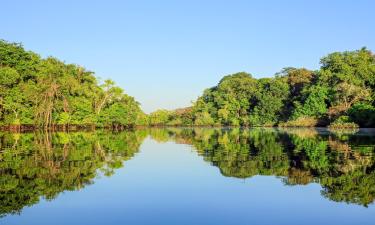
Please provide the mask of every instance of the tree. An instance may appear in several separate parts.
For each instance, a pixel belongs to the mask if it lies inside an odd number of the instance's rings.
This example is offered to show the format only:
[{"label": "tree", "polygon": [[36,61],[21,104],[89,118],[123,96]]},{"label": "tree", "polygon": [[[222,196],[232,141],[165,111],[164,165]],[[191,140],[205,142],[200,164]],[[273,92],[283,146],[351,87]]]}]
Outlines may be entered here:
[{"label": "tree", "polygon": [[375,127],[375,107],[370,104],[366,103],[356,103],[358,104],[354,104],[348,111],[348,114],[351,120],[356,123],[362,127]]},{"label": "tree", "polygon": [[347,111],[352,105],[360,101],[364,100],[368,100],[368,99],[370,95],[370,91],[366,88],[351,84],[344,82],[337,84],[335,88],[334,89],[334,93],[333,104],[329,110],[329,114],[331,117],[335,116],[340,115],[340,113]]},{"label": "tree", "polygon": [[289,94],[289,88],[288,84],[284,80],[280,78],[272,79],[268,79],[260,79],[258,82],[260,92],[256,99],[256,103],[252,112],[250,118],[252,125],[274,125],[279,121],[282,116],[283,109],[285,102],[288,98]]},{"label": "tree", "polygon": [[[37,54],[23,50],[22,45],[0,41],[0,123],[3,125],[33,125],[47,129],[53,129],[57,126],[65,129],[71,126],[79,126],[102,127],[114,123],[123,126],[133,126],[140,121],[144,124],[145,115],[140,108],[138,103],[132,98],[126,95],[121,88],[117,87],[114,82],[110,80],[106,80],[103,84],[99,84],[93,72],[89,71],[78,65],[64,63],[55,58],[51,57],[44,59],[40,58]],[[103,121],[102,111],[106,111],[107,121],[106,125]]]},{"label": "tree", "polygon": [[4,119],[10,123],[18,125],[20,124],[19,113],[20,108],[22,108],[22,104],[24,96],[21,91],[19,86],[16,85],[19,83],[20,76],[16,70],[12,68],[6,67],[0,68],[0,105],[2,113],[5,117]]},{"label": "tree", "polygon": [[327,112],[327,106],[326,102],[328,99],[328,88],[323,86],[316,85],[306,89],[303,93],[304,97],[302,97],[302,102],[298,101],[294,101],[294,110],[292,114],[292,119],[296,119],[300,117],[307,116],[315,118],[320,118],[324,116]]},{"label": "tree", "polygon": [[170,118],[170,112],[167,110],[157,110],[149,115],[149,117],[150,125],[155,126],[159,126],[166,125],[168,122]]}]

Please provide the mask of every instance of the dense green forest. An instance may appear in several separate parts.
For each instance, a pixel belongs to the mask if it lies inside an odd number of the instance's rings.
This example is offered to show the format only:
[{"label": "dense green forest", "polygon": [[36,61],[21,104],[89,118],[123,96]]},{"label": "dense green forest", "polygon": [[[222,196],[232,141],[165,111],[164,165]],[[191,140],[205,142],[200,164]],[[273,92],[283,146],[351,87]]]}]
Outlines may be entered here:
[{"label": "dense green forest", "polygon": [[139,105],[134,99],[126,94],[110,80],[99,82],[93,73],[80,66],[72,64],[67,64],[52,57],[44,59],[32,52],[26,50],[19,44],[0,41],[0,125],[19,129],[20,125],[24,126],[65,129],[79,127],[103,127],[122,128],[147,123],[146,115],[142,112]]},{"label": "dense green forest", "polygon": [[150,123],[156,125],[164,124],[173,125],[251,126],[317,126],[344,127],[375,127],[375,90],[375,55],[370,51],[364,48],[358,51],[342,52],[335,52],[321,59],[321,68],[315,72],[304,68],[293,68],[289,67],[284,69],[272,78],[255,79],[250,74],[242,72],[226,76],[221,80],[217,86],[205,90],[192,107],[175,111],[158,110],[150,115]]},{"label": "dense green forest", "polygon": [[148,115],[142,112],[138,102],[128,95],[111,80],[99,81],[92,72],[74,64],[67,64],[52,57],[44,59],[32,52],[26,50],[19,44],[0,41],[0,126],[15,129],[25,127],[35,128],[60,129],[107,127],[115,129],[145,125],[158,126],[327,126],[335,128],[375,127],[375,57],[372,52],[364,48],[354,51],[332,53],[320,60],[322,66],[317,72],[302,68],[285,68],[273,77],[256,79],[250,74],[243,72],[225,76],[216,86],[205,90],[202,96],[197,99],[191,107],[175,110],[158,110]]}]

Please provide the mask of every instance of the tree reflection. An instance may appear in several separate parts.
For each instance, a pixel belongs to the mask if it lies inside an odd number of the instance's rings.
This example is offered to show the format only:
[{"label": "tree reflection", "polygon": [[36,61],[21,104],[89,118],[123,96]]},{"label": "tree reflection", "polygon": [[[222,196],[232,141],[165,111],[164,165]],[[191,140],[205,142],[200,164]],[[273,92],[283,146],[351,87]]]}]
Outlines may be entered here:
[{"label": "tree reflection", "polygon": [[106,176],[112,175],[115,169],[122,167],[124,162],[134,156],[143,140],[147,134],[145,131],[125,132],[117,134],[96,132],[98,133],[85,133],[81,132],[77,133],[31,134],[16,134],[4,133],[0,134],[0,203],[0,217],[10,213],[19,213],[23,207],[32,205],[38,202],[41,196],[48,200],[52,200],[60,193],[67,190],[71,191],[80,189],[88,185],[93,183],[93,179],[97,176],[100,170]]},{"label": "tree reflection", "polygon": [[25,207],[38,203],[41,197],[51,201],[62,192],[78,190],[93,183],[95,178],[99,175],[111,176],[117,169],[123,167],[125,162],[133,157],[137,153],[142,142],[148,135],[159,143],[170,141],[180,144],[192,145],[203,159],[219,169],[222,175],[244,179],[258,175],[275,176],[280,178],[285,185],[305,185],[311,183],[319,183],[322,187],[322,196],[334,201],[350,203],[367,206],[375,200],[375,137],[370,133],[331,132],[326,130],[306,129],[270,129],[262,128],[252,129],[172,128],[162,129],[153,128],[116,133],[98,132],[56,133],[28,133],[22,134],[0,133],[0,216],[18,213]]},{"label": "tree reflection", "polygon": [[283,129],[279,130],[262,128],[254,129],[202,129],[187,129],[177,132],[171,130],[163,132],[171,133],[170,137],[179,141],[184,138],[186,143],[190,143],[196,148],[198,153],[206,161],[219,168],[221,173],[225,176],[241,178],[249,178],[256,175],[270,175],[280,177],[286,185],[305,185],[313,182],[320,183],[323,189],[322,195],[334,201],[352,203],[367,206],[375,200],[375,161],[374,154],[375,139],[370,134],[362,135],[357,135],[348,132],[342,133],[335,133],[313,129]]}]

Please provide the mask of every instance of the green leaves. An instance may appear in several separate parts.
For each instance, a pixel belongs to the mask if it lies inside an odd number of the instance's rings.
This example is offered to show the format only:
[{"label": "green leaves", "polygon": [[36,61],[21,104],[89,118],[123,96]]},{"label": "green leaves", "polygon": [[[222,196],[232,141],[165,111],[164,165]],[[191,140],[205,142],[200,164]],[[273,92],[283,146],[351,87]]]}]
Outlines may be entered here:
[{"label": "green leaves", "polygon": [[[357,103],[373,103],[375,94],[375,56],[364,48],[358,51],[344,52],[335,52],[321,59],[322,68],[318,71],[311,71],[304,68],[297,68],[289,67],[284,69],[273,78],[253,79],[251,75],[243,72],[225,76],[217,86],[206,90],[193,106],[193,113],[195,120],[199,119],[198,124],[202,123],[204,117],[213,120],[215,124],[239,126],[273,126],[279,124],[283,126],[303,126],[326,125],[343,115],[349,114],[348,110],[351,109],[349,116],[354,117],[359,121],[362,113],[368,115],[368,112],[355,113],[356,108],[350,108]],[[375,126],[375,124],[362,122],[366,126]]]},{"label": "green leaves", "polygon": [[85,126],[105,126],[112,127],[113,125],[130,126],[134,126],[144,114],[141,110],[138,103],[131,97],[127,96],[121,88],[117,87],[113,81],[107,80],[102,84],[98,84],[97,80],[93,73],[84,69],[85,68],[72,64],[67,64],[53,57],[42,59],[34,53],[25,51],[21,45],[0,41],[0,123],[4,125],[10,124],[15,125],[33,124],[47,128],[57,125],[64,126],[72,125]]},{"label": "green leaves", "polygon": [[356,123],[362,127],[375,127],[375,107],[370,104],[363,103],[359,103],[354,105],[348,110],[348,115],[349,115],[352,121]]},{"label": "green leaves", "polygon": [[298,101],[294,102],[295,107],[294,111],[292,115],[292,119],[296,119],[303,116],[315,117],[317,118],[321,117],[325,114],[327,113],[327,107],[326,102],[328,99],[328,88],[323,86],[316,85],[309,88],[305,91],[307,98],[301,103]]},{"label": "green leaves", "polygon": [[8,87],[11,87],[19,82],[20,77],[19,73],[15,69],[8,67],[0,67],[0,86],[4,89]]},{"label": "green leaves", "polygon": [[[342,116],[349,116],[350,121],[356,122],[363,126],[375,126],[371,115],[374,104],[375,91],[375,57],[373,53],[365,48],[356,51],[336,52],[321,58],[321,70],[313,71],[303,68],[286,67],[273,78],[254,79],[251,74],[242,72],[224,76],[216,86],[205,90],[202,96],[186,111],[173,111],[159,110],[149,115],[143,113],[138,103],[111,80],[99,83],[93,73],[80,66],[72,64],[67,64],[53,57],[41,59],[37,54],[23,50],[22,45],[0,41],[0,124],[4,125],[21,124],[33,124],[47,128],[57,125],[64,126],[74,125],[81,126],[116,127],[129,127],[139,125],[194,125],[253,126],[298,125],[310,124],[327,125]],[[365,103],[367,108],[359,107]],[[371,118],[366,123],[365,117]]]},{"label": "green leaves", "polygon": [[157,110],[149,115],[149,119],[150,125],[155,126],[160,126],[167,125],[168,121],[169,122],[171,114],[171,112],[167,110]]}]

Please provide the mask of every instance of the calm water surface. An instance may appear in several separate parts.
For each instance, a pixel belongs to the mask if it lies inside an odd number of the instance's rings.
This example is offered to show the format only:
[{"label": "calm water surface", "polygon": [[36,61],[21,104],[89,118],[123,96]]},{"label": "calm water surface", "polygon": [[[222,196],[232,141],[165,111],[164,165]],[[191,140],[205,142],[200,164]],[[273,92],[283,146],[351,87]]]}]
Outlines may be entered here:
[{"label": "calm water surface", "polygon": [[67,224],[71,225],[122,224],[190,224],[273,224],[357,224],[366,225],[375,223],[375,131],[368,130],[332,132],[322,129],[175,129],[147,129],[116,133],[100,132],[54,133],[50,134],[34,133],[22,134],[0,133],[0,224],[19,225]]}]

